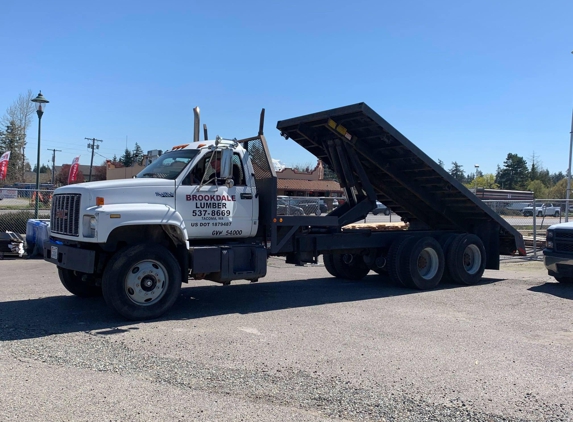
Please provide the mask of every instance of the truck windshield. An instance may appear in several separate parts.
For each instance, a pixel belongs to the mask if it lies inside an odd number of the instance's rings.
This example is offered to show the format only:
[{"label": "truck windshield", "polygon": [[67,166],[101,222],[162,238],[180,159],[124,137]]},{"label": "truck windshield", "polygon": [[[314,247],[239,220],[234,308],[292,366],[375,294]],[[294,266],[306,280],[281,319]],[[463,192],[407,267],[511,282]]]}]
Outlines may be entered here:
[{"label": "truck windshield", "polygon": [[178,150],[165,153],[154,161],[134,177],[138,178],[160,178],[174,180],[200,152],[199,150]]}]

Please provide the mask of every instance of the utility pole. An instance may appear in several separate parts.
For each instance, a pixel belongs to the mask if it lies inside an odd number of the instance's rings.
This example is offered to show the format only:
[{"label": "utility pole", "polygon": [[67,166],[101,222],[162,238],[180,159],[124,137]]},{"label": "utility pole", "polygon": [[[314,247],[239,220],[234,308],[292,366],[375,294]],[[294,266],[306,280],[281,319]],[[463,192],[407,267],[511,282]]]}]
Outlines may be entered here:
[{"label": "utility pole", "polygon": [[89,176],[89,180],[91,183],[92,179],[92,172],[94,153],[94,149],[99,149],[99,145],[96,144],[96,142],[102,142],[104,141],[94,138],[84,138],[87,140],[91,141],[91,143],[88,143],[87,147],[92,149],[91,156],[91,158]]},{"label": "utility pole", "polygon": [[51,182],[53,186],[55,182],[55,153],[58,152],[62,152],[62,150],[51,149],[47,149],[53,152],[52,157],[52,177]]}]

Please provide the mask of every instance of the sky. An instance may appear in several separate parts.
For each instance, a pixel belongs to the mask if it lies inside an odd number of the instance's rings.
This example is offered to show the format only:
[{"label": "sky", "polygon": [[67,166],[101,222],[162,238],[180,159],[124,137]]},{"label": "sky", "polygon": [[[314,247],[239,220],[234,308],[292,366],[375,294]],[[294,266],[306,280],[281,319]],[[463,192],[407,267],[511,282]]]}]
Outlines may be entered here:
[{"label": "sky", "polygon": [[[449,169],[455,160],[469,174],[478,163],[480,172],[493,174],[510,153],[521,155],[530,165],[532,158],[551,172],[567,172],[573,107],[573,4],[571,0],[526,1],[386,1],[382,0],[324,1],[195,1],[101,0],[96,2],[12,0],[2,5],[0,85],[0,116],[21,95],[32,89],[34,96],[40,91],[50,101],[41,122],[41,164],[51,164],[52,149],[56,149],[56,165],[69,163],[80,154],[80,164],[90,164],[91,152],[84,138],[101,139],[93,161],[98,165],[139,144],[143,150],[167,149],[193,140],[193,107],[200,106],[202,123],[208,124],[209,137],[242,138],[257,135],[260,111],[265,107],[265,134],[273,157],[288,166],[316,164],[315,158],[292,141],[283,139],[276,129],[277,121],[363,101],[429,156]],[[34,114],[25,151],[33,167],[36,163],[38,120]]]}]

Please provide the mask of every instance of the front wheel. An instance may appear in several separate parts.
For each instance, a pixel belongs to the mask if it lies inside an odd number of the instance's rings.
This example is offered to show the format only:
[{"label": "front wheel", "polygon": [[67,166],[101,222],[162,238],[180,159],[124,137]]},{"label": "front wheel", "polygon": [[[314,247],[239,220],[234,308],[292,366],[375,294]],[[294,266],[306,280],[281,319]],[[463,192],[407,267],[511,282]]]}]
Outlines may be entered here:
[{"label": "front wheel", "polygon": [[179,264],[173,255],[165,247],[153,244],[143,244],[134,246],[129,246],[117,252],[106,266],[103,277],[102,289],[104,298],[107,304],[118,313],[128,319],[135,320],[145,320],[159,317],[167,311],[177,300],[181,287],[181,270]]},{"label": "front wheel", "polygon": [[89,275],[75,271],[58,267],[58,273],[61,283],[69,292],[79,297],[95,297],[103,295],[101,286],[96,285],[94,279],[89,279]]}]

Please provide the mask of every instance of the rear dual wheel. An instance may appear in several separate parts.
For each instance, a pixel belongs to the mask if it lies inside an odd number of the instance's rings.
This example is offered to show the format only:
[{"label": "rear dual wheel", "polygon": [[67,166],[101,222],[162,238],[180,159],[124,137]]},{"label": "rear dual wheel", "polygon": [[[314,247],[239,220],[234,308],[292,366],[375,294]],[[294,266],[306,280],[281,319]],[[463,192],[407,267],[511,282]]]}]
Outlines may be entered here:
[{"label": "rear dual wheel", "polygon": [[454,282],[459,284],[472,285],[477,283],[481,280],[485,267],[486,257],[485,248],[482,241],[478,236],[466,233],[455,236],[449,245],[446,252],[446,264],[448,277]]},{"label": "rear dual wheel", "polygon": [[444,254],[440,243],[432,237],[424,237],[420,238],[408,237],[394,242],[390,249],[388,256],[388,261],[390,277],[396,282],[398,282],[407,287],[416,288],[423,290],[431,289],[437,286],[441,280],[445,267]]},{"label": "rear dual wheel", "polygon": [[480,281],[484,272],[486,259],[485,248],[480,238],[474,234],[448,234],[441,238],[439,242],[430,237],[418,238],[408,237],[399,239],[392,244],[388,254],[388,264],[390,276],[393,280],[405,286],[424,290],[436,287],[443,278],[459,284],[472,285]]},{"label": "rear dual wheel", "polygon": [[323,260],[325,267],[329,273],[335,277],[353,280],[359,280],[365,277],[370,270],[364,261],[362,256],[357,254],[339,254],[335,253],[329,254],[323,254]]}]

